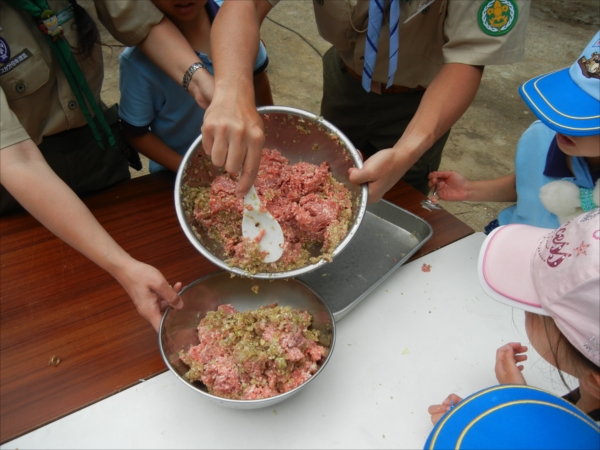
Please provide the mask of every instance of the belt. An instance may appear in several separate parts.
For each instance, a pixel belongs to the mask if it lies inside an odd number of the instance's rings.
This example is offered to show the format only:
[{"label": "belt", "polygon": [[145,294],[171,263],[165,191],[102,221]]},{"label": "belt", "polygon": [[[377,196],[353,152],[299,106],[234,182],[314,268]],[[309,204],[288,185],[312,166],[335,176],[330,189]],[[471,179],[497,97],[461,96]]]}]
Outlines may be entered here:
[{"label": "belt", "polygon": [[[379,89],[372,89],[373,92],[379,92],[383,94],[401,94],[418,92],[422,92],[426,90],[426,88],[419,85],[415,88],[411,88],[403,86],[393,85],[388,88],[384,83],[372,82],[372,87],[374,83]],[[362,76],[358,74],[351,68],[347,64],[343,63],[346,71],[355,79],[362,83]]]}]

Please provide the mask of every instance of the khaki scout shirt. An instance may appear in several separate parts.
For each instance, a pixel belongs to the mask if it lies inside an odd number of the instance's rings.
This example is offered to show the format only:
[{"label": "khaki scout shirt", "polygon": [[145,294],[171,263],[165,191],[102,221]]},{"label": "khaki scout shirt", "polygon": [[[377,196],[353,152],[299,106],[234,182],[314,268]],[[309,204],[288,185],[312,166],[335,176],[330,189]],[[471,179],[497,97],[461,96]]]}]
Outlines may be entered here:
[{"label": "khaki scout shirt", "polygon": [[[400,25],[398,63],[393,84],[412,88],[419,86],[427,87],[439,72],[445,63],[461,63],[471,65],[482,65],[505,64],[517,62],[523,59],[526,28],[530,6],[530,0],[499,0],[499,12],[495,0],[435,0],[425,9],[418,11],[430,0],[400,0]],[[343,61],[357,73],[362,74],[365,43],[368,20],[369,0],[313,0],[316,22],[321,36],[336,47]],[[385,0],[385,14],[378,45],[378,54],[372,80],[387,84],[389,45],[389,0]],[[496,13],[503,14],[507,19],[513,21],[511,30],[500,36],[493,36],[485,32],[479,22],[483,14],[488,21]],[[268,0],[273,6],[280,0]]]},{"label": "khaki scout shirt", "polygon": [[[15,9],[7,3],[0,0],[0,35],[11,53],[8,61],[0,65],[0,149],[31,138],[36,144],[42,143],[43,137],[88,124],[80,108],[65,76],[37,23],[29,14]],[[136,45],[147,35],[153,25],[161,21],[163,16],[150,0],[115,0],[105,1],[79,0],[79,4],[84,7],[92,19],[101,21],[116,39],[128,46]],[[75,56],[95,97],[99,101],[103,78],[103,64],[101,48],[98,44],[90,58],[82,58],[74,52]],[[77,47],[77,35],[72,17],[61,25],[65,38],[72,47]],[[48,6],[57,13],[68,7],[69,3],[64,0],[48,0]]]}]

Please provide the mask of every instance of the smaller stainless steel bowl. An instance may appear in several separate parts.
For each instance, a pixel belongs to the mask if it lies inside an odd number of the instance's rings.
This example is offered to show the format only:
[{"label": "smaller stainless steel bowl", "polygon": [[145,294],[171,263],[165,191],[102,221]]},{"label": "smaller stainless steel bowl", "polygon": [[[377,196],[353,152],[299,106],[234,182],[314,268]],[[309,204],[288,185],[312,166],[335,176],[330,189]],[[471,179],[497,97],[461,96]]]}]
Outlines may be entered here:
[{"label": "smaller stainless steel bowl", "polygon": [[[298,392],[321,373],[332,355],[335,342],[335,324],[332,312],[323,300],[305,284],[298,280],[255,280],[247,278],[233,277],[227,272],[219,272],[202,278],[188,286],[180,293],[185,305],[181,310],[167,309],[161,321],[159,332],[159,345],[162,356],[168,368],[182,382],[205,398],[224,406],[236,409],[254,409],[267,407],[285,400]],[[199,344],[197,326],[208,311],[215,311],[220,304],[230,304],[240,311],[255,309],[273,303],[306,311],[313,317],[312,328],[320,331],[320,344],[330,349],[328,354],[315,374],[295,389],[273,397],[257,400],[236,400],[226,399],[209,394],[205,386],[199,382],[190,383],[183,376],[189,369],[179,358],[179,352]]]},{"label": "smaller stainless steel bowl", "polygon": [[[332,252],[333,259],[345,248],[356,233],[365,214],[368,198],[368,185],[358,186],[350,182],[348,171],[351,167],[362,168],[362,160],[358,152],[348,138],[334,126],[322,118],[305,111],[288,107],[270,106],[258,108],[265,126],[265,148],[276,149],[293,164],[302,161],[318,165],[326,160],[334,178],[341,183],[351,192],[353,209],[347,235]],[[210,164],[210,160],[204,153],[202,146],[202,134],[191,146],[184,157],[176,178],[175,189],[175,206],[178,219],[187,238],[202,255],[221,268],[240,276],[258,279],[278,279],[295,277],[312,271],[328,263],[324,259],[293,270],[277,272],[266,272],[251,274],[241,268],[229,266],[225,261],[227,258],[222,245],[211,238],[191,213],[192,206],[186,199],[190,188],[207,187],[222,171]],[[319,256],[317,251],[310,256]]]}]

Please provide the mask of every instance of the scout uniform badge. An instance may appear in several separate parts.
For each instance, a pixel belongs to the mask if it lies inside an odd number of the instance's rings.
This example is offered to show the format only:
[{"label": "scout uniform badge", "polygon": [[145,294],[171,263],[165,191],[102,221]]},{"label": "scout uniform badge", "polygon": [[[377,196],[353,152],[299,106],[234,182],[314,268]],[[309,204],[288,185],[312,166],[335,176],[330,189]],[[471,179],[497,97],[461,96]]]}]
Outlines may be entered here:
[{"label": "scout uniform badge", "polygon": [[0,64],[3,64],[10,60],[11,52],[10,54],[10,49],[7,42],[1,36],[0,39]]},{"label": "scout uniform badge", "polygon": [[478,22],[481,29],[487,34],[493,36],[501,36],[507,33],[513,28],[517,21],[518,17],[518,8],[515,0],[485,0],[480,7],[478,15]]}]

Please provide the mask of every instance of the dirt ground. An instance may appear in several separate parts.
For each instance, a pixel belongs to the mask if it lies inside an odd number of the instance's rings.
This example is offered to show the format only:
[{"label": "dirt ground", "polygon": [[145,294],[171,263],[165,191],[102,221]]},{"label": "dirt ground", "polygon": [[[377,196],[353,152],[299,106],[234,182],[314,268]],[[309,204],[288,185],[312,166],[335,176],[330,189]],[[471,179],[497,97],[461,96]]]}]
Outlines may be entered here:
[{"label": "dirt ground", "polygon": [[[518,95],[518,86],[534,76],[571,65],[600,26],[600,4],[595,0],[533,0],[528,27],[525,60],[517,64],[486,67],[481,85],[473,104],[453,128],[442,159],[441,169],[456,171],[471,179],[489,179],[512,173],[516,145],[520,135],[536,119]],[[270,61],[268,71],[276,104],[299,108],[319,114],[322,84],[321,56],[330,46],[318,34],[312,10],[312,0],[281,1],[270,13],[261,30],[261,36],[266,46]],[[442,202],[445,208],[479,232],[508,204],[469,202]],[[117,57],[121,49],[105,50],[106,75],[102,96],[107,105],[119,101]],[[137,176],[146,174],[147,170],[133,174]],[[110,36],[104,35],[104,40],[110,43]]]}]

